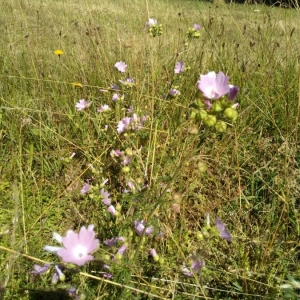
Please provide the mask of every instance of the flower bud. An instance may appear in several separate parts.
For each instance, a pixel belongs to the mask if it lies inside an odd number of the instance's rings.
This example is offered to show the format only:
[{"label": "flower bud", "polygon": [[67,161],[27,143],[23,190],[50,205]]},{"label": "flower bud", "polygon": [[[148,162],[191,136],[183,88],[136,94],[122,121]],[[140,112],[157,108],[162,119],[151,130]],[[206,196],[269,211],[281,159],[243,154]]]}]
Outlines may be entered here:
[{"label": "flower bud", "polygon": [[195,125],[193,125],[189,127],[188,131],[190,134],[197,135],[199,131],[199,128]]},{"label": "flower bud", "polygon": [[205,237],[209,237],[210,235],[207,229],[205,227],[202,231],[203,236]]},{"label": "flower bud", "polygon": [[120,212],[121,210],[121,206],[118,202],[116,205],[116,210]]},{"label": "flower bud", "polygon": [[63,282],[65,281],[66,277],[63,273],[59,276],[59,280]]},{"label": "flower bud", "polygon": [[235,121],[238,115],[238,113],[234,108],[228,107],[230,108],[226,108],[224,112],[224,115],[229,119],[234,121],[234,119]]},{"label": "flower bud", "polygon": [[220,102],[221,101],[214,101],[212,104],[212,111],[217,112],[219,112],[223,110],[222,106]]},{"label": "flower bud", "polygon": [[[64,282],[66,278],[66,277],[61,270],[58,265],[55,265],[56,274],[57,274],[60,281]],[[53,275],[52,282],[54,277]]]},{"label": "flower bud", "polygon": [[204,108],[205,106],[205,102],[204,104],[202,99],[199,99],[194,102],[197,106],[199,108]]},{"label": "flower bud", "polygon": [[182,194],[178,192],[175,192],[173,195],[173,200],[177,203],[181,203],[182,198]]},{"label": "flower bud", "polygon": [[139,177],[137,178],[136,179],[136,183],[140,185],[144,183],[144,179],[140,177]]},{"label": "flower bud", "polygon": [[110,259],[110,255],[109,254],[105,254],[103,257],[103,258],[105,261],[109,261]]},{"label": "flower bud", "polygon": [[133,155],[133,153],[132,149],[128,148],[125,150],[126,155],[131,156]]},{"label": "flower bud", "polygon": [[59,277],[57,273],[55,272],[52,277],[51,282],[53,284],[57,284],[57,283],[59,279]]},{"label": "flower bud", "polygon": [[162,266],[163,265],[165,261],[163,257],[159,257],[159,262]]},{"label": "flower bud", "polygon": [[130,167],[128,166],[124,166],[122,169],[123,172],[126,173],[130,172]]},{"label": "flower bud", "polygon": [[215,127],[216,131],[221,133],[226,131],[227,127],[227,124],[223,121],[217,121],[217,124],[216,122]]},{"label": "flower bud", "polygon": [[196,236],[196,237],[198,241],[202,241],[204,238],[203,234],[200,232],[198,232]]},{"label": "flower bud", "polygon": [[117,261],[118,259],[118,261],[122,260],[123,256],[123,254],[121,253],[117,253],[115,257]]},{"label": "flower bud", "polygon": [[206,126],[210,127],[215,125],[217,120],[216,117],[217,116],[211,115],[207,115],[207,116],[203,121]]},{"label": "flower bud", "polygon": [[202,109],[200,109],[196,116],[196,119],[201,120],[203,120],[207,118],[208,114],[206,110]]},{"label": "flower bud", "polygon": [[154,248],[153,247],[150,251],[150,254],[153,258],[155,262],[158,262],[159,260],[159,256]]},{"label": "flower bud", "polygon": [[198,169],[200,173],[204,173],[207,171],[207,167],[208,168],[206,163],[202,161],[199,161],[198,164]]},{"label": "flower bud", "polygon": [[191,110],[190,114],[190,118],[193,119],[195,119],[197,114],[197,111],[195,110]]}]

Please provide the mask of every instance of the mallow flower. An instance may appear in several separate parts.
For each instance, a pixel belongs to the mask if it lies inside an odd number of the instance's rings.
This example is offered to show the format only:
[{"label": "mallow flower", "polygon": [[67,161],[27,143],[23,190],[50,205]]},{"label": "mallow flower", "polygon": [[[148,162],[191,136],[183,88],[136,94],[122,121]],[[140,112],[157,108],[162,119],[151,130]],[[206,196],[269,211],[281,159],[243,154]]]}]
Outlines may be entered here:
[{"label": "mallow flower", "polygon": [[144,220],[140,221],[141,220],[135,220],[134,223],[134,227],[137,234],[141,236],[141,235],[145,234],[146,235],[150,235],[153,231],[153,226],[149,225],[151,226],[146,227],[146,222]]},{"label": "mallow flower", "polygon": [[220,218],[216,217],[216,226],[219,233],[220,237],[229,241],[233,240],[232,239],[232,238],[229,232],[226,228],[226,224],[222,222]]},{"label": "mallow flower", "polygon": [[239,92],[239,87],[237,86],[230,85],[229,84],[230,88],[228,96],[228,100],[230,101],[233,101],[236,97]]},{"label": "mallow flower", "polygon": [[150,255],[153,257],[154,261],[157,261],[155,262],[159,261],[159,256],[154,248],[153,247],[150,251]]},{"label": "mallow flower", "polygon": [[114,93],[112,97],[112,101],[117,101],[121,98],[120,97],[118,93]]},{"label": "mallow flower", "polygon": [[56,234],[56,240],[62,243],[63,247],[58,247],[48,246],[44,247],[44,250],[54,252],[61,257],[63,261],[67,263],[72,263],[81,266],[87,262],[93,260],[94,258],[90,253],[97,249],[99,244],[99,240],[94,238],[96,234],[94,230],[94,225],[90,225],[86,228],[84,225],[80,230],[79,233],[75,233],[72,229],[67,231],[66,236],[62,237],[58,234]]},{"label": "mallow flower", "polygon": [[106,104],[102,105],[101,106],[97,111],[100,113],[103,112],[106,112],[110,110],[110,107]]},{"label": "mallow flower", "polygon": [[125,62],[119,61],[121,62],[118,62],[115,64],[115,68],[116,67],[118,71],[123,72],[123,73],[126,72],[127,64],[126,66]]},{"label": "mallow flower", "polygon": [[184,71],[184,68],[185,66],[183,61],[178,61],[180,62],[176,62],[174,72],[176,74],[178,74]]},{"label": "mallow flower", "polygon": [[186,276],[190,276],[189,277],[193,276],[193,274],[198,272],[200,270],[205,266],[205,261],[203,259],[193,258],[192,262],[191,263],[190,268],[187,268],[185,264],[183,264],[183,266],[181,268],[182,273]]},{"label": "mallow flower", "polygon": [[111,204],[110,193],[103,188],[100,190],[100,194],[102,198],[102,203],[107,206],[110,206]]},{"label": "mallow flower", "polygon": [[197,31],[200,30],[201,26],[198,24],[194,24],[193,27],[193,29]]},{"label": "mallow flower", "polygon": [[200,79],[198,82],[198,88],[203,94],[205,98],[213,100],[218,99],[223,96],[229,93],[230,91],[230,85],[228,84],[229,78],[228,76],[227,76],[222,72],[221,71],[217,74],[213,71],[205,75],[200,75]]},{"label": "mallow flower", "polygon": [[103,241],[103,244],[107,246],[108,247],[112,247],[116,245],[118,241],[124,242],[125,240],[125,238],[123,237],[116,237]]},{"label": "mallow flower", "polygon": [[145,25],[148,30],[151,26],[156,26],[157,24],[157,20],[153,18],[150,18],[146,23]]},{"label": "mallow flower", "polygon": [[120,120],[117,126],[117,130],[118,134],[120,134],[125,131],[131,122],[131,118],[129,117],[125,117],[121,120]]},{"label": "mallow flower", "polygon": [[92,102],[88,102],[84,99],[82,99],[78,101],[75,106],[77,109],[77,111],[81,111],[88,107],[92,104]]},{"label": "mallow flower", "polygon": [[39,275],[46,273],[50,267],[50,264],[45,264],[42,266],[36,264],[32,267],[35,269],[29,272],[30,274]]},{"label": "mallow flower", "polygon": [[80,194],[85,194],[89,192],[90,190],[90,184],[88,183],[84,183],[84,185],[80,192],[82,193]]},{"label": "mallow flower", "polygon": [[180,91],[174,88],[171,88],[169,92],[169,94],[173,97],[179,96],[180,95]]},{"label": "mallow flower", "polygon": [[136,130],[140,130],[143,126],[146,120],[147,120],[147,116],[138,117],[135,113],[131,116],[133,117],[125,117],[121,120],[119,122],[117,126],[117,130],[118,134],[124,133],[123,132],[127,129]]},{"label": "mallow flower", "polygon": [[111,212],[111,214],[116,216],[117,214],[117,212],[114,206],[112,205],[110,205],[110,207],[109,205],[107,209],[110,214]]},{"label": "mallow flower", "polygon": [[127,78],[124,80],[120,80],[118,81],[124,85],[131,86],[135,83],[135,82],[134,78],[130,77],[128,78]]},{"label": "mallow flower", "polygon": [[110,89],[114,90],[115,91],[120,91],[120,87],[116,84],[112,83],[110,85]]}]

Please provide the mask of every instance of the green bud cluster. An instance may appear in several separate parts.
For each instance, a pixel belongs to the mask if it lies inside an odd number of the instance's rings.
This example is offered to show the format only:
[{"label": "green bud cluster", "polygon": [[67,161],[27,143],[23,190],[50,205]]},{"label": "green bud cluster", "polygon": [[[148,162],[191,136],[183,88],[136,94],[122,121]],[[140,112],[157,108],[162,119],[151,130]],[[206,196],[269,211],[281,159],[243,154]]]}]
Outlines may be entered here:
[{"label": "green bud cluster", "polygon": [[153,37],[159,36],[162,35],[162,25],[160,24],[158,25],[151,25],[148,31],[149,35]]},{"label": "green bud cluster", "polygon": [[211,108],[207,108],[203,100],[199,99],[190,104],[190,118],[195,120],[197,122],[201,122],[207,127],[214,128],[217,132],[222,133],[227,130],[227,125],[234,122],[238,118],[238,113],[236,109],[232,107],[233,102],[223,98],[224,99],[212,100]]},{"label": "green bud cluster", "polygon": [[190,27],[187,32],[188,39],[189,38],[198,38],[200,37],[200,33],[199,30],[195,30],[194,28]]}]

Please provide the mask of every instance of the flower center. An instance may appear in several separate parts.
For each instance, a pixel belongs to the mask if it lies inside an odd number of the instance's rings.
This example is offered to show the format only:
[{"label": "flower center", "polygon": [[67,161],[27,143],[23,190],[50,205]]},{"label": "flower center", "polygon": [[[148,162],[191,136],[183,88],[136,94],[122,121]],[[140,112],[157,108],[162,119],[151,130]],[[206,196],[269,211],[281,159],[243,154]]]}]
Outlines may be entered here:
[{"label": "flower center", "polygon": [[83,245],[79,245],[74,249],[73,253],[75,257],[80,258],[81,258],[87,255],[87,251],[86,247],[82,246]]},{"label": "flower center", "polygon": [[210,89],[209,94],[210,98],[215,98],[218,94],[215,88],[211,88],[211,91]]}]

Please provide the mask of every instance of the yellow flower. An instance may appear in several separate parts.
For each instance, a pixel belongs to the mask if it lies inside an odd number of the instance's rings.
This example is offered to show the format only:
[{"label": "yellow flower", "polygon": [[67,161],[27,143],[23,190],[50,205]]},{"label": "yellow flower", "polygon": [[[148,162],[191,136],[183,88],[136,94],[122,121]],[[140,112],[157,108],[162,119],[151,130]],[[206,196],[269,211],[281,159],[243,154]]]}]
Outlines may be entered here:
[{"label": "yellow flower", "polygon": [[81,83],[75,82],[73,83],[72,84],[73,87],[78,87],[83,88],[83,85]]},{"label": "yellow flower", "polygon": [[65,53],[61,50],[59,49],[57,50],[55,50],[54,53],[55,55],[59,56]]}]

